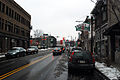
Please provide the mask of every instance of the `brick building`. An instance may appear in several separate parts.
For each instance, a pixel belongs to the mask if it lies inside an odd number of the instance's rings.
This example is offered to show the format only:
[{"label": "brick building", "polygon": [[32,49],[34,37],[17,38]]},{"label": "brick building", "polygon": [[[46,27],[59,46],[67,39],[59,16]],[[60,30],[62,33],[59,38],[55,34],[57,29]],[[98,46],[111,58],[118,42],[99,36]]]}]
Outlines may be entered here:
[{"label": "brick building", "polygon": [[31,15],[29,14],[20,6],[13,0],[0,0],[0,52],[5,52],[11,48],[15,46],[18,46],[26,48],[29,46],[30,33],[31,27]]}]

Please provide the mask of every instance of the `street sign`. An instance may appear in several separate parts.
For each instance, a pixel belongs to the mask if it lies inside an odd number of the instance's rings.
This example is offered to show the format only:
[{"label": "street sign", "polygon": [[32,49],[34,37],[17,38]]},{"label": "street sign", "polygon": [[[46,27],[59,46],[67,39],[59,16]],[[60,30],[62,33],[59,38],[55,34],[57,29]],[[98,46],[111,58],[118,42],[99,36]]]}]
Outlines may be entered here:
[{"label": "street sign", "polygon": [[90,24],[88,23],[83,23],[81,24],[80,24],[76,26],[75,25],[76,31],[90,31]]}]

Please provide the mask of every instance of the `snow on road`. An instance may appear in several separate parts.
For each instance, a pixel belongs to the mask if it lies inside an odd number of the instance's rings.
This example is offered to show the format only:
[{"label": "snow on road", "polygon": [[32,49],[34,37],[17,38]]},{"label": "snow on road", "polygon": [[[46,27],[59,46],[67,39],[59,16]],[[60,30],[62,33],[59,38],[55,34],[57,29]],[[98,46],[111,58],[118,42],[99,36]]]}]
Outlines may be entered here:
[{"label": "snow on road", "polygon": [[106,63],[102,63],[96,62],[95,64],[97,69],[107,76],[109,79],[114,80],[118,80],[119,77],[120,79],[120,71],[116,68],[115,68],[112,66],[108,67],[104,64]]}]

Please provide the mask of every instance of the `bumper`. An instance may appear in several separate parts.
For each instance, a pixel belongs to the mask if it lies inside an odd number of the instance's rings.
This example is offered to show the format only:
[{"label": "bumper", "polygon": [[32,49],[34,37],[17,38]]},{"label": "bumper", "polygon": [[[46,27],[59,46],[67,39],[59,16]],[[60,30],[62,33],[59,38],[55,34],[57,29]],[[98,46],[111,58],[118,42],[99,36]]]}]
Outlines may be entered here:
[{"label": "bumper", "polygon": [[5,57],[9,58],[16,57],[16,55],[11,55],[5,54]]},{"label": "bumper", "polygon": [[60,55],[62,53],[60,52],[53,52],[54,55]]},{"label": "bumper", "polygon": [[74,69],[87,70],[94,69],[95,67],[95,65],[93,64],[74,64],[70,62],[68,62],[68,67]]}]

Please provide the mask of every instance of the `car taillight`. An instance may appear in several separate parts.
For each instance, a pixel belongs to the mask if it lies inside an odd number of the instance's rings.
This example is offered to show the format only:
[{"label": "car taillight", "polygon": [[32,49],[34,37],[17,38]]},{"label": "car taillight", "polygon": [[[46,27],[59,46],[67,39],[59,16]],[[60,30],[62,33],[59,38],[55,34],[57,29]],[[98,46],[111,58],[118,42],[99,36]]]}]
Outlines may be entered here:
[{"label": "car taillight", "polygon": [[70,62],[72,62],[72,55],[74,55],[74,53],[73,51],[70,57]]},{"label": "car taillight", "polygon": [[93,56],[93,63],[95,63],[95,58]]},{"label": "car taillight", "polygon": [[70,60],[68,61],[72,62],[72,56],[70,56]]},{"label": "car taillight", "polygon": [[91,53],[93,61],[93,63],[95,63],[95,59],[93,53]]},{"label": "car taillight", "polygon": [[72,55],[74,55],[74,52],[72,52]]}]

